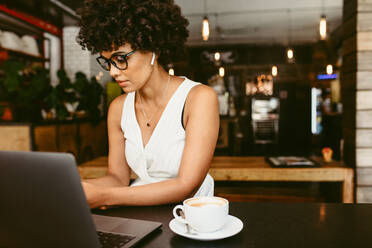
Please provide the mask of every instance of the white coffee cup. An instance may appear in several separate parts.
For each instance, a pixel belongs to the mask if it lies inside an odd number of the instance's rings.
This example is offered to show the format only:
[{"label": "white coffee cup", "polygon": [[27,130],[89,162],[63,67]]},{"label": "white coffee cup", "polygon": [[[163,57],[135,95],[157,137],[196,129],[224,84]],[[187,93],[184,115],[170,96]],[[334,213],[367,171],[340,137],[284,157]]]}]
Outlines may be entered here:
[{"label": "white coffee cup", "polygon": [[[227,221],[228,216],[229,204],[228,200],[220,197],[195,197],[184,200],[183,205],[176,205],[173,210],[173,214],[176,220],[182,223],[187,224],[195,230],[199,232],[212,232],[216,231],[220,229],[224,226]],[[184,213],[185,218],[183,218],[177,214],[177,209],[181,209]]]}]

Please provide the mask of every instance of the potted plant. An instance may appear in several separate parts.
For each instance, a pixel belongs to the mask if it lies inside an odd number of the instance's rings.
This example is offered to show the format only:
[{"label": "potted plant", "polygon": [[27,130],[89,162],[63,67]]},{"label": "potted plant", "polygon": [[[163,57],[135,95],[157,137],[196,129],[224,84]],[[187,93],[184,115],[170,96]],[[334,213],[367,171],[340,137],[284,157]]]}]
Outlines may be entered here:
[{"label": "potted plant", "polygon": [[85,74],[81,72],[77,72],[75,75],[75,81],[73,85],[79,97],[79,104],[77,110],[85,112],[88,119],[94,121],[98,121],[101,116],[101,112],[99,106],[102,101],[103,87],[98,83],[95,77],[92,77],[91,80],[88,80]]},{"label": "potted plant", "polygon": [[9,102],[14,116],[14,120],[19,121],[25,121],[36,122],[41,120],[41,110],[44,104],[43,98],[48,95],[51,90],[49,75],[49,71],[38,64],[31,64],[30,66],[26,66],[18,61],[7,60],[3,62],[0,69],[3,71],[2,80],[3,82],[0,88],[0,96],[3,101]]},{"label": "potted plant", "polygon": [[55,110],[57,118],[61,120],[76,118],[86,118],[93,121],[98,121],[101,116],[101,112],[99,108],[102,98],[103,88],[93,76],[90,81],[83,72],[77,72],[75,75],[75,81],[71,82],[65,71],[62,69],[57,72],[59,83],[56,87],[52,88],[50,95],[46,97],[45,101],[50,108]]},{"label": "potted plant", "polygon": [[66,73],[63,69],[57,70],[57,76],[59,80],[58,86],[52,87],[50,94],[45,98],[46,105],[48,106],[48,109],[54,111],[58,120],[65,120],[74,117],[69,113],[73,111],[67,108],[72,104],[78,101],[78,99],[72,84]]}]

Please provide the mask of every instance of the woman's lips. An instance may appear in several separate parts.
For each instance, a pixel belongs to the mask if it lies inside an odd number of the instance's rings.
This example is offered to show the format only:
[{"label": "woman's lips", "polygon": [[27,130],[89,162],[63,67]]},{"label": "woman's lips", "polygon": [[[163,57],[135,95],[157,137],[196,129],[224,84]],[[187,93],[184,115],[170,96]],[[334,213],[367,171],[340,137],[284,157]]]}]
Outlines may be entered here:
[{"label": "woman's lips", "polygon": [[119,86],[123,87],[129,85],[126,83],[130,81],[128,80],[117,80],[117,82],[119,85]]}]

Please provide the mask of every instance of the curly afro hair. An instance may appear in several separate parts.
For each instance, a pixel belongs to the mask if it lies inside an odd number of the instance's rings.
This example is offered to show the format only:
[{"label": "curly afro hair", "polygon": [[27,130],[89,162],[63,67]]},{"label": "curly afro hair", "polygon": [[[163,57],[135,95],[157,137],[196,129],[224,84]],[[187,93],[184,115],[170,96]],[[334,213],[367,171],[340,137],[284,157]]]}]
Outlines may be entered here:
[{"label": "curly afro hair", "polygon": [[94,54],[104,51],[112,51],[117,49],[125,43],[129,43],[133,49],[148,51],[155,51],[159,56],[159,60],[160,64],[165,65],[170,62],[174,62],[184,54],[185,48],[184,44],[189,34],[186,27],[189,23],[181,14],[180,7],[174,4],[174,0],[85,0],[83,7],[78,10],[78,14],[81,16],[80,23],[80,30],[76,41],[81,45],[83,49],[87,49]]}]

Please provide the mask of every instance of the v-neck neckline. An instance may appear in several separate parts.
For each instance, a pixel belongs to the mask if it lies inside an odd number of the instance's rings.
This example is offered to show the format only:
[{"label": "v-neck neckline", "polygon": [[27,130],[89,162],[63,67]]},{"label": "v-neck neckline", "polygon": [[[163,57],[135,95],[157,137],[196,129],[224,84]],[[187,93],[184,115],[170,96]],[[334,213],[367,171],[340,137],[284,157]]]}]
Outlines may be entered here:
[{"label": "v-neck neckline", "polygon": [[153,138],[154,134],[155,135],[159,125],[161,122],[163,118],[164,114],[167,110],[170,103],[183,85],[187,79],[188,78],[184,78],[184,79],[180,85],[177,88],[167,103],[164,109],[161,114],[161,115],[152,132],[146,144],[147,145],[144,145],[143,140],[143,133],[138,121],[136,112],[135,105],[136,92],[134,92],[133,103],[133,108],[135,120],[137,128],[139,135],[141,147],[143,151],[147,148]]}]

